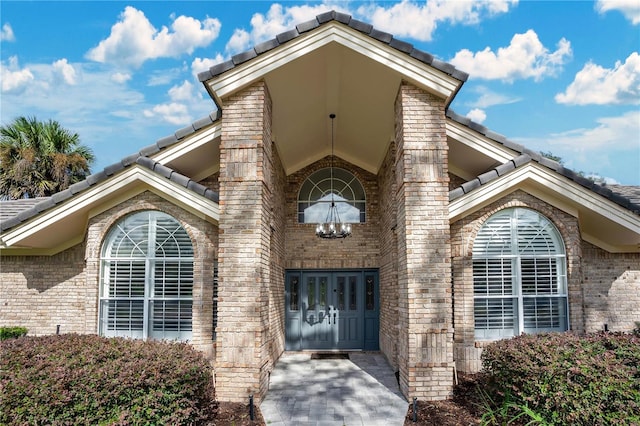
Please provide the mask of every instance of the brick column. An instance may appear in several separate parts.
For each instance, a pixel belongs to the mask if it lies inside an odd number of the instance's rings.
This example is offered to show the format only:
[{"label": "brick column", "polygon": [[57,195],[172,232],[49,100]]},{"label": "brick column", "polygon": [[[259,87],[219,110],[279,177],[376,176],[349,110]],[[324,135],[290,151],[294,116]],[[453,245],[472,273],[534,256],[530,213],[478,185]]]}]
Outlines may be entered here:
[{"label": "brick column", "polygon": [[271,196],[268,187],[271,176],[271,103],[265,82],[260,82],[224,100],[223,121],[220,150],[220,179],[219,278],[219,293],[215,372],[216,378],[216,397],[222,401],[248,402],[248,395],[253,394],[258,404],[266,392],[268,384],[268,299],[269,277]]},{"label": "brick column", "polygon": [[450,257],[450,230],[448,218],[448,147],[446,137],[444,101],[412,85],[406,83],[401,85],[396,101],[396,133],[397,153],[396,157],[398,246],[398,283],[400,332],[398,350],[401,391],[410,399],[414,397],[431,400],[444,399],[451,395],[453,383],[453,346],[452,299]]}]

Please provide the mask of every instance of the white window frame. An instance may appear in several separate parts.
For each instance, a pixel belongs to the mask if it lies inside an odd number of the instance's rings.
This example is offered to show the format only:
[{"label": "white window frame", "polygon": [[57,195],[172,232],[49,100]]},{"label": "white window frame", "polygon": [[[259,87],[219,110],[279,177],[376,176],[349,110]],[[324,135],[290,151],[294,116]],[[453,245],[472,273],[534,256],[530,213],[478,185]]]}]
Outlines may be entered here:
[{"label": "white window frame", "polygon": [[568,329],[569,316],[567,283],[566,250],[560,233],[550,220],[534,210],[523,208],[509,208],[494,214],[483,224],[474,242],[472,267],[474,287],[474,320],[475,336],[477,340],[493,340],[510,337],[524,333],[563,331]]},{"label": "white window frame", "polygon": [[[131,214],[118,221],[107,235],[103,243],[101,258],[99,318],[99,334],[108,337],[123,337],[187,341],[192,338],[193,313],[194,267],[193,247],[189,235],[176,219],[163,212],[149,210]],[[127,248],[120,251],[120,243]]]},{"label": "white window frame", "polygon": [[[298,223],[312,223],[316,224],[322,222],[325,218],[327,210],[334,201],[341,218],[346,223],[366,223],[366,193],[362,184],[356,176],[346,169],[333,167],[333,184],[331,178],[331,168],[324,168],[316,171],[307,177],[301,186],[298,195]],[[321,212],[320,217],[309,218],[305,213],[313,210],[315,214]],[[354,215],[359,217],[355,220],[349,220]],[[333,194],[330,192],[333,187]]]}]

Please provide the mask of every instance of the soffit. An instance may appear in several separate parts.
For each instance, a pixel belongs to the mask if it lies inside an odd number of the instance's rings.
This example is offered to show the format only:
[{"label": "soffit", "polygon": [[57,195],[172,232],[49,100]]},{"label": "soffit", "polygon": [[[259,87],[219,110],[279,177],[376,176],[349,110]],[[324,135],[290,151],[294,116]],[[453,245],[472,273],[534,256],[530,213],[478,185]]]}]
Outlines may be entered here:
[{"label": "soffit", "polygon": [[322,26],[206,81],[205,85],[224,111],[225,98],[260,80],[265,80],[272,100],[272,137],[275,142],[286,173],[290,174],[330,154],[331,148],[331,128],[329,114],[335,113],[335,155],[373,173],[377,173],[389,145],[395,136],[394,102],[401,82],[405,80],[449,102],[463,83],[444,72],[357,31],[333,21]]}]

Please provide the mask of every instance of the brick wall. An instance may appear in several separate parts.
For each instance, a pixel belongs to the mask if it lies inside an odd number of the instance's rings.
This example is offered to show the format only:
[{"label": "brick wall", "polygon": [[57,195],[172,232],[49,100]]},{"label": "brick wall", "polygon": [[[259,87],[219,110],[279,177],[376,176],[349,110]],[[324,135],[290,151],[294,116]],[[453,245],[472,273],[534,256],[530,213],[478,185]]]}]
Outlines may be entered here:
[{"label": "brick wall", "polygon": [[397,195],[398,269],[399,322],[400,326],[398,357],[400,372],[400,387],[405,396],[436,400],[451,396],[453,385],[453,336],[451,280],[448,209],[449,178],[448,173],[448,149],[446,137],[444,102],[436,97],[410,84],[402,83],[396,101],[396,141],[397,147],[395,169]]},{"label": "brick wall", "polygon": [[96,289],[88,288],[86,284],[85,255],[85,244],[82,243],[53,256],[3,256],[0,261],[0,326],[26,326],[30,335],[38,335],[55,334],[58,324],[62,333],[95,333],[97,329],[96,317],[87,312],[87,299],[95,306],[97,296]]},{"label": "brick wall", "polygon": [[612,331],[631,331],[636,327],[636,323],[640,321],[640,253],[625,253],[617,254],[607,252],[583,240],[582,244],[583,258],[583,276],[582,289],[584,301],[584,329],[588,332],[602,331],[606,327]]},{"label": "brick wall", "polygon": [[398,357],[398,336],[400,332],[400,326],[398,314],[398,254],[397,215],[395,161],[396,156],[395,143],[391,143],[378,174],[378,179],[380,190],[380,242],[381,246],[380,261],[380,335],[380,348],[395,371],[399,370]]},{"label": "brick wall", "polygon": [[84,242],[59,254],[51,256],[3,256],[2,261],[2,273],[0,325],[22,325],[27,327],[31,335],[54,334],[58,324],[62,333],[76,333],[89,334],[98,333],[98,309],[101,249],[104,239],[112,225],[128,214],[142,210],[158,210],[170,214],[180,222],[191,238],[194,250],[194,267],[193,344],[209,356],[213,357],[212,328],[213,260],[217,244],[217,227],[189,213],[154,194],[146,191],[89,219],[86,237]]},{"label": "brick wall", "polygon": [[366,197],[366,222],[352,225],[352,236],[341,240],[319,239],[315,234],[316,223],[308,224],[298,223],[297,212],[297,199],[300,187],[307,177],[316,171],[330,166],[330,157],[326,157],[286,177],[285,196],[285,228],[287,236],[285,243],[285,265],[287,269],[314,269],[377,268],[379,264],[380,242],[378,237],[379,225],[379,204],[378,185],[376,176],[337,157],[334,160],[334,167],[347,169],[356,176],[365,189]]},{"label": "brick wall", "polygon": [[481,227],[488,218],[502,209],[516,207],[526,207],[537,211],[552,221],[559,231],[564,241],[567,257],[567,276],[570,323],[570,329],[579,332],[583,331],[583,317],[581,283],[581,275],[582,249],[577,219],[522,191],[519,190],[456,222],[451,226],[452,268],[454,300],[454,312],[455,334],[454,343],[456,366],[459,371],[474,372],[481,368],[480,356],[483,348],[488,342],[475,340],[474,332],[472,251],[475,238]]},{"label": "brick wall", "polygon": [[269,294],[271,275],[271,246],[272,202],[271,183],[273,166],[271,136],[271,102],[265,82],[259,82],[224,100],[223,127],[220,146],[220,176],[219,281],[219,309],[216,350],[216,394],[219,399],[225,401],[246,401],[249,395],[254,395],[258,404],[268,388],[269,354]]}]

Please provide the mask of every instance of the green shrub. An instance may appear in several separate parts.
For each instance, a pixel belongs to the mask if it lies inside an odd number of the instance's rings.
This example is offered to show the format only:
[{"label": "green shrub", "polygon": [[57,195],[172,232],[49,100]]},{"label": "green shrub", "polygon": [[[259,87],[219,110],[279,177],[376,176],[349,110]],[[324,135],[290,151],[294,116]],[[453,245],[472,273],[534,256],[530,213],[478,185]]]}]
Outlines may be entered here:
[{"label": "green shrub", "polygon": [[549,333],[551,334],[526,335],[493,343],[483,350],[482,360],[484,372],[490,375],[486,391],[497,399],[496,406],[500,406],[508,397],[512,416],[517,416],[523,408],[545,420],[539,423],[554,425],[591,425],[640,424],[640,338],[632,334],[612,333],[600,333],[581,336],[570,333]]},{"label": "green shrub", "polygon": [[120,425],[131,424],[199,424],[208,419],[214,406],[214,395],[211,366],[202,354],[187,344],[100,337],[93,335],[64,334],[59,336],[27,337],[2,342],[0,357],[0,424],[12,425],[35,424],[63,425],[72,424]]},{"label": "green shrub", "polygon": [[0,341],[6,340],[8,339],[21,337],[26,335],[29,330],[25,327],[0,327]]}]

